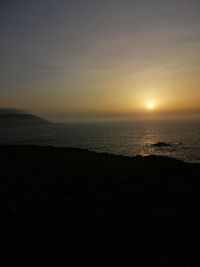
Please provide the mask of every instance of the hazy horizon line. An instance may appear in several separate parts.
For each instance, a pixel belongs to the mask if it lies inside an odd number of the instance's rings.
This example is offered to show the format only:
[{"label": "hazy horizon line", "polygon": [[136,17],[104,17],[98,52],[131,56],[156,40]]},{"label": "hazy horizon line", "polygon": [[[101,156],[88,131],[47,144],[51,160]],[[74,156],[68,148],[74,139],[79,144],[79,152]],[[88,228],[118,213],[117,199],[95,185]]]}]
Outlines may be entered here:
[{"label": "hazy horizon line", "polygon": [[73,121],[96,120],[115,120],[120,119],[129,120],[133,119],[137,120],[144,119],[166,119],[171,118],[169,119],[178,118],[183,119],[196,118],[200,118],[200,110],[189,110],[181,111],[183,110],[177,111],[154,111],[132,112],[107,112],[101,111],[95,112],[70,112],[66,113],[38,111],[28,110],[16,108],[0,107],[0,114],[32,114],[50,120],[57,122]]}]

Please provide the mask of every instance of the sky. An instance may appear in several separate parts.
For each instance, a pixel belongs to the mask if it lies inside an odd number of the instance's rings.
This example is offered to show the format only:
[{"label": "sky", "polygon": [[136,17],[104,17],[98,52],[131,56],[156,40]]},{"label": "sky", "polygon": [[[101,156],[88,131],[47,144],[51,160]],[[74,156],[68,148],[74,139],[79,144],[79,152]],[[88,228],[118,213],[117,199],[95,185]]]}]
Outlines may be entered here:
[{"label": "sky", "polygon": [[[96,117],[138,116],[149,114],[169,115],[174,114],[200,114],[200,0],[70,0],[0,0],[0,109],[19,109],[51,119],[62,120],[69,118]],[[146,108],[149,102],[153,103],[155,107],[152,111]]]}]

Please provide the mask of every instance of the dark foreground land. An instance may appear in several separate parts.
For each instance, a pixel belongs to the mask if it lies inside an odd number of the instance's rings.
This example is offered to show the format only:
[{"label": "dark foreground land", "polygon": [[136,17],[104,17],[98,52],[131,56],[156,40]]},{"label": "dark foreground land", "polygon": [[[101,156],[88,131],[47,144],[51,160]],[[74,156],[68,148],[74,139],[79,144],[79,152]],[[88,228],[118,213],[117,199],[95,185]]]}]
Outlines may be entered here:
[{"label": "dark foreground land", "polygon": [[199,206],[200,192],[198,184],[200,177],[200,165],[188,164],[168,158],[161,157],[129,158],[104,154],[98,154],[78,149],[67,149],[47,147],[19,146],[0,146],[0,162],[1,166],[0,189],[1,204],[0,209],[0,236],[2,245],[0,261],[0,266],[95,266],[188,266],[199,266],[200,244],[199,240],[200,226],[200,210]]}]

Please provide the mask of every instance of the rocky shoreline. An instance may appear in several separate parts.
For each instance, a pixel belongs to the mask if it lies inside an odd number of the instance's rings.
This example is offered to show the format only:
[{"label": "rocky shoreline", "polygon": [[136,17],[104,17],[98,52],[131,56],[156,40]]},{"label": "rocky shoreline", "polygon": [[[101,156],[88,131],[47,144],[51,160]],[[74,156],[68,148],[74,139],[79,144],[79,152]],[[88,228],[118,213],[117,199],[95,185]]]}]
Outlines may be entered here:
[{"label": "rocky shoreline", "polygon": [[1,239],[3,243],[2,260],[6,260],[7,266],[148,266],[198,266],[200,221],[199,216],[199,210],[200,190],[198,186],[200,175],[200,165],[185,163],[171,158],[155,156],[143,157],[139,156],[132,158],[92,152],[80,149],[27,146],[0,146],[1,176],[0,193],[1,201]]}]

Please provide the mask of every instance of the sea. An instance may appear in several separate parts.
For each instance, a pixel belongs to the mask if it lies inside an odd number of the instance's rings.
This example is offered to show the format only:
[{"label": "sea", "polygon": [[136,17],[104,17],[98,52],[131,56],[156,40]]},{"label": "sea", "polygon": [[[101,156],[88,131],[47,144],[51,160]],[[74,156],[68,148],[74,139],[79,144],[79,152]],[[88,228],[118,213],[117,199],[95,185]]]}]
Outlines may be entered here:
[{"label": "sea", "polygon": [[[92,151],[115,154],[118,155],[133,156],[140,155],[144,156],[153,155],[161,155],[176,158],[188,162],[200,163],[200,120],[195,119],[185,120],[117,120],[93,121],[60,123],[56,123],[43,126],[15,127],[0,127],[0,144],[31,145],[63,147],[73,147],[86,149]],[[166,146],[153,146],[159,142],[169,144]]]}]

